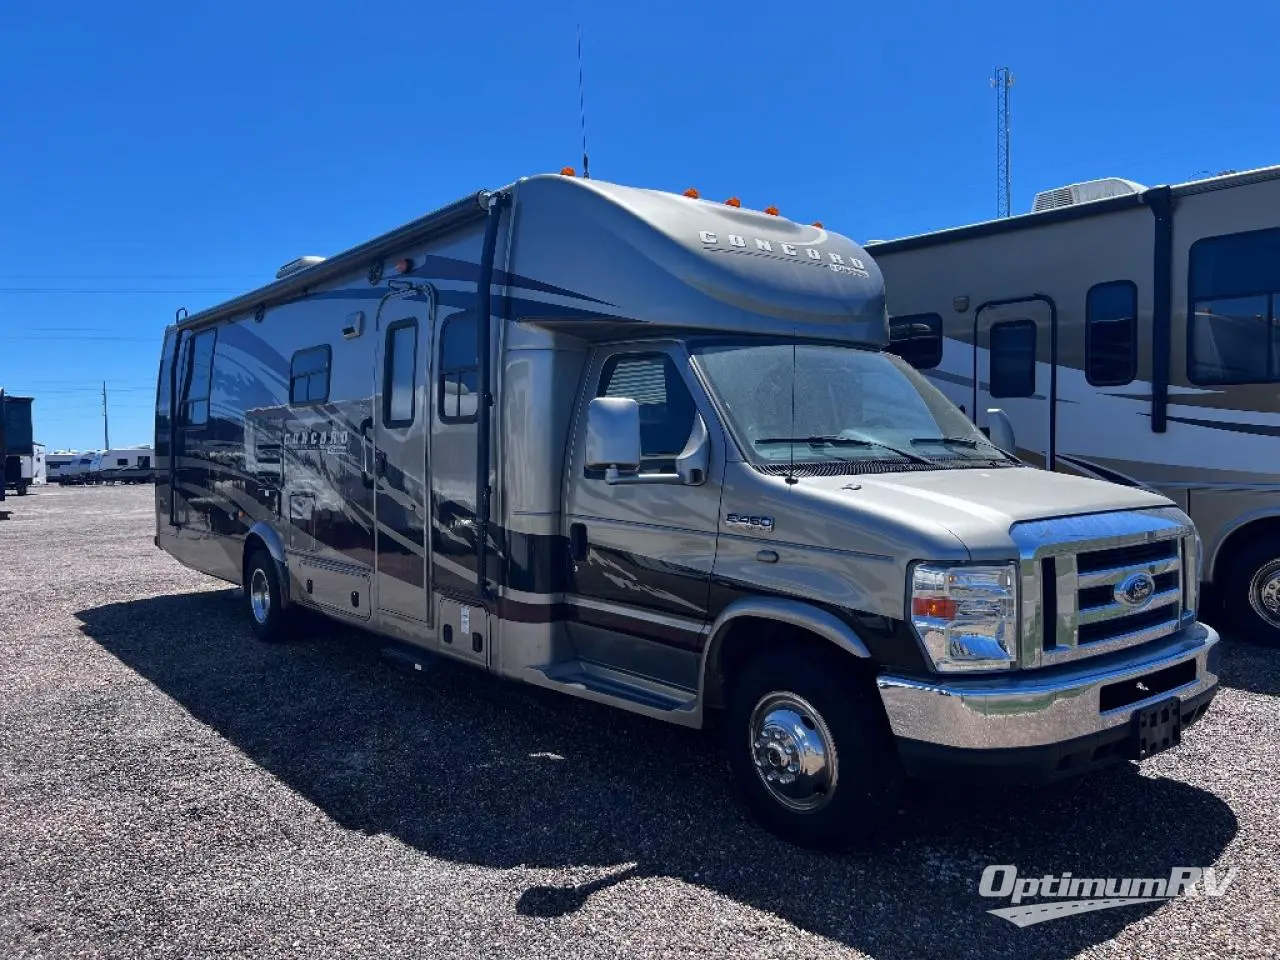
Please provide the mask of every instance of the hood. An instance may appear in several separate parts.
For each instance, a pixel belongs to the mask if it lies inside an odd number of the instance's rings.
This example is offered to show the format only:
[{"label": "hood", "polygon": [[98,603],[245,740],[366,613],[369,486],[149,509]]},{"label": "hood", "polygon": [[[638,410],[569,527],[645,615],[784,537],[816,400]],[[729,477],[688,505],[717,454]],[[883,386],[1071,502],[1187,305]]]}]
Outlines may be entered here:
[{"label": "hood", "polygon": [[1014,524],[1025,521],[1120,510],[1145,509],[1175,506],[1170,499],[1146,490],[1028,467],[1024,468],[962,469],[829,477],[803,478],[795,490],[823,500],[832,508],[871,513],[920,531],[945,529],[961,541],[974,559],[1008,558],[1012,544],[1009,531]]}]

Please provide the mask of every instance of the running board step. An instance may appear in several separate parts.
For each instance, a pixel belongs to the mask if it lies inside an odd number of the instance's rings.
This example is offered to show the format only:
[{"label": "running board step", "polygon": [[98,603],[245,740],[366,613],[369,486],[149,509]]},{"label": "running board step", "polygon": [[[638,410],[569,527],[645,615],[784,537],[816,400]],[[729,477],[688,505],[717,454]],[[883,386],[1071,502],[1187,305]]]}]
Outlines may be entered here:
[{"label": "running board step", "polygon": [[529,668],[533,680],[540,685],[557,689],[570,694],[648,714],[665,715],[676,713],[695,713],[698,698],[694,692],[598,664],[575,660],[557,662]]}]

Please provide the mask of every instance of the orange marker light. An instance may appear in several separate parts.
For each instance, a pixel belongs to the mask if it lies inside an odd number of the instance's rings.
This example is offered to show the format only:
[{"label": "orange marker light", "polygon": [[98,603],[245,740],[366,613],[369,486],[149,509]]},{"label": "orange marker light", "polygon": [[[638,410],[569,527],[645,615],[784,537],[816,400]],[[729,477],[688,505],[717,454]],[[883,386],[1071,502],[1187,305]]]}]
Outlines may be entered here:
[{"label": "orange marker light", "polygon": [[576,176],[576,172],[574,168],[570,166],[565,166],[560,170],[560,175],[565,176],[572,177]]},{"label": "orange marker light", "polygon": [[683,196],[694,199],[699,199],[699,192],[694,188],[689,188],[683,192]]},{"label": "orange marker light", "polygon": [[406,258],[398,261],[395,267],[397,273],[404,274],[413,269],[413,263],[412,259]]},{"label": "orange marker light", "polygon": [[957,610],[957,601],[951,598],[933,598],[915,597],[912,603],[913,615],[945,620],[950,620],[955,618]]},{"label": "orange marker light", "polygon": [[771,205],[766,207],[764,211],[767,215],[778,216],[779,214],[779,209],[775,206]]},{"label": "orange marker light", "polygon": [[739,198],[735,197],[732,197],[725,201],[725,204],[737,208],[741,208],[741,202]]},{"label": "orange marker light", "polygon": [[815,221],[812,225],[817,228],[822,229],[823,225],[821,221]]}]

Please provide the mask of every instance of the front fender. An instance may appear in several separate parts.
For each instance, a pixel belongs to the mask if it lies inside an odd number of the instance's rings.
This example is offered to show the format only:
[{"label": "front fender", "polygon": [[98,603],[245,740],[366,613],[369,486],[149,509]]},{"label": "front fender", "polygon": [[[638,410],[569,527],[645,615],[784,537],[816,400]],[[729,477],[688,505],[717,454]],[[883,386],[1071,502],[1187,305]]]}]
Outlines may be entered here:
[{"label": "front fender", "polygon": [[746,597],[733,602],[719,614],[708,631],[709,640],[704,647],[700,673],[700,702],[705,703],[720,658],[722,642],[733,622],[743,617],[751,617],[788,625],[804,630],[822,638],[850,655],[867,660],[871,655],[864,642],[849,625],[832,614],[802,600],[771,597]]}]

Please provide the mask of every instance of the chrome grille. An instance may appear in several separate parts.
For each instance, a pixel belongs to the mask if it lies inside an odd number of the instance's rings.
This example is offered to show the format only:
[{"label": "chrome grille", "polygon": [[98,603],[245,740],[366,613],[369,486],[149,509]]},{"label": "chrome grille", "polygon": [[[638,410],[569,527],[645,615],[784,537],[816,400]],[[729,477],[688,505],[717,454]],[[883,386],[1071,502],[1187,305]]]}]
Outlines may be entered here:
[{"label": "chrome grille", "polygon": [[1184,569],[1186,559],[1195,557],[1195,532],[1187,517],[1177,509],[1116,512],[1017,524],[1011,532],[1021,551],[1022,623],[1019,665],[1026,667],[1042,666],[1099,654],[1155,640],[1178,631],[1185,618],[1194,616],[1194,586],[1189,587]]}]

